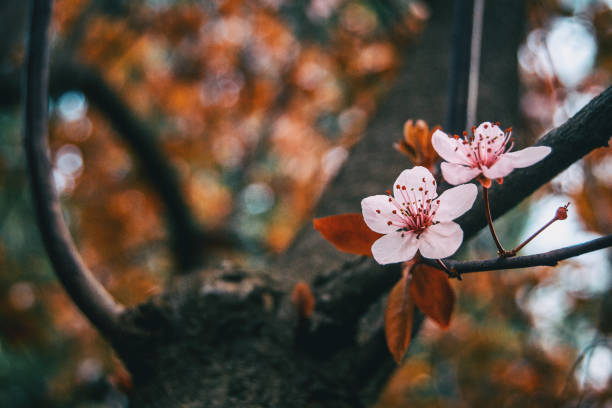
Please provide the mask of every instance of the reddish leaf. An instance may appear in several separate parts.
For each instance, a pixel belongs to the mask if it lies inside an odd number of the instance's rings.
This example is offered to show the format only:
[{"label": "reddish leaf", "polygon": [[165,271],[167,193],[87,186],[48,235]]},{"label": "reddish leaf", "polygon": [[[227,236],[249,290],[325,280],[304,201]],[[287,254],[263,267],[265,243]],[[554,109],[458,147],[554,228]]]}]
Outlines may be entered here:
[{"label": "reddish leaf", "polygon": [[385,313],[385,330],[387,345],[397,364],[401,364],[400,363],[410,343],[413,321],[414,305],[409,288],[411,278],[410,275],[405,275],[392,289],[388,298]]},{"label": "reddish leaf", "polygon": [[294,286],[291,299],[294,305],[297,310],[299,316],[303,318],[307,318],[311,316],[314,310],[315,303],[315,299],[310,288],[308,284],[304,282],[299,282]]},{"label": "reddish leaf", "polygon": [[455,301],[455,295],[453,290],[445,273],[437,268],[422,264],[418,264],[412,268],[412,282],[410,286],[410,291],[415,304],[424,314],[432,319],[443,328],[448,328]]},{"label": "reddish leaf", "polygon": [[374,242],[383,235],[381,235],[371,230],[365,223],[362,214],[356,213],[349,213],[313,219],[314,228],[320,232],[322,236],[333,244],[338,249],[342,251],[354,254],[372,256],[371,247]]}]

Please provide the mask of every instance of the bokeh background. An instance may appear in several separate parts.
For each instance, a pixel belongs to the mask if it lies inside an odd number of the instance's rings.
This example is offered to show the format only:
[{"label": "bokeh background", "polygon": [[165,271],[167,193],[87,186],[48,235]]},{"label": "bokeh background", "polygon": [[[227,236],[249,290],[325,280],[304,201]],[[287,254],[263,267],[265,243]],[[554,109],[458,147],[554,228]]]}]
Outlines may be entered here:
[{"label": "bokeh background", "polygon": [[[400,70],[410,68],[404,54],[428,25],[428,3],[417,0],[370,1],[328,0],[213,0],[209,1],[163,0],[56,0],[52,28],[52,66],[66,62],[89,70],[124,102],[128,117],[144,125],[179,178],[181,190],[199,232],[226,236],[238,249],[219,245],[210,255],[211,264],[225,261],[258,266],[268,255],[282,251],[309,217],[319,195],[349,154]],[[556,268],[534,268],[522,271],[473,274],[457,285],[458,303],[450,329],[443,331],[428,321],[411,347],[407,361],[393,376],[377,407],[514,406],[528,402],[535,406],[610,406],[612,402],[612,283],[610,251],[600,251],[569,260]],[[0,407],[126,407],[130,378],[109,347],[72,304],[53,275],[34,222],[22,148],[22,113],[18,99],[19,76],[15,76],[24,59],[27,8],[18,0],[5,0],[0,6],[0,364]],[[174,262],[156,180],[141,167],[127,139],[92,98],[100,97],[87,85],[55,89],[50,104],[50,136],[54,175],[69,225],[87,265],[120,302],[131,306],[160,291],[173,273]],[[522,139],[531,140],[559,125],[610,84],[612,69],[612,1],[584,0],[530,0],[526,2],[526,32],[518,54],[521,83]],[[612,233],[612,152],[602,148],[571,167],[498,223],[506,242],[517,242],[552,217],[557,206],[571,202],[569,220],[556,223],[524,251],[534,253]],[[495,253],[489,238],[482,234],[468,244],[463,256],[482,257]]]}]

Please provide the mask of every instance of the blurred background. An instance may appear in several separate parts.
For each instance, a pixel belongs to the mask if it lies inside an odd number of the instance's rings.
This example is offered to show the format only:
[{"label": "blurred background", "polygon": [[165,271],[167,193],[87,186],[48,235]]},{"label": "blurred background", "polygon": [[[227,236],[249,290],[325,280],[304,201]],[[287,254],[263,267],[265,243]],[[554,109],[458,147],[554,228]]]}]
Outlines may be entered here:
[{"label": "blurred background", "polygon": [[[64,206],[64,214],[87,265],[120,302],[132,306],[161,291],[178,263],[188,267],[194,260],[171,250],[216,241],[208,259],[213,264],[226,260],[245,265],[260,265],[267,255],[282,251],[305,222],[325,185],[341,166],[400,71],[411,64],[403,55],[426,27],[430,14],[426,2],[415,0],[302,0],[212,0],[208,1],[166,0],[57,0],[54,5],[51,66],[50,139],[55,181]],[[488,406],[612,406],[612,283],[610,251],[599,251],[567,261],[557,268],[534,268],[522,271],[473,274],[457,285],[458,303],[450,329],[443,331],[429,321],[412,345],[406,362],[393,376],[377,407]],[[130,378],[109,347],[73,305],[55,279],[34,223],[22,145],[19,71],[24,61],[27,9],[20,0],[4,0],[0,8],[0,407],[126,407]],[[612,71],[612,2],[591,0],[526,0],[526,29],[518,57],[522,86],[520,103],[523,121],[520,125],[524,140],[532,140],[566,120],[609,84]],[[612,152],[602,148],[572,166],[498,223],[506,242],[518,242],[551,218],[558,206],[571,201],[569,220],[557,223],[525,249],[525,254],[545,251],[612,232]],[[482,234],[467,245],[463,256],[486,257],[495,252],[489,237]],[[164,209],[169,207],[189,210],[167,224]]]}]

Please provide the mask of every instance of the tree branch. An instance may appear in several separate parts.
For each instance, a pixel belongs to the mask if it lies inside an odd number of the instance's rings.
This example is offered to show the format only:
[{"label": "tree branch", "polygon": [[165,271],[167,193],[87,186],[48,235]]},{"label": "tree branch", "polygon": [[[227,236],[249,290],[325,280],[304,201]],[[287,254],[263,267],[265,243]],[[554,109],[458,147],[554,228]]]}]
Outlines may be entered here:
[{"label": "tree branch", "polygon": [[[501,186],[496,184],[489,189],[489,196],[494,219],[500,217],[572,164],[593,150],[602,147],[607,147],[612,133],[612,123],[609,119],[612,115],[612,87],[610,87],[592,100],[575,115],[559,127],[549,132],[537,142],[536,146],[548,146],[552,148],[552,152],[543,160],[530,167],[514,170]],[[486,220],[484,216],[484,203],[480,195],[472,209],[458,220],[464,232],[464,240],[472,237],[481,229],[486,226]]]},{"label": "tree branch", "polygon": [[[610,247],[612,246],[612,235],[608,235],[590,241],[558,249],[543,253],[531,255],[506,258],[497,258],[484,260],[466,261],[444,260],[444,262],[448,268],[453,269],[462,274],[474,272],[514,269],[541,266],[556,266],[560,261],[587,253]],[[424,263],[437,268],[441,269],[439,265],[434,260],[424,259]]]},{"label": "tree branch", "polygon": [[48,32],[52,10],[51,0],[32,0],[31,5],[31,14],[27,55],[27,66],[25,82],[25,136],[24,145],[26,153],[28,171],[31,184],[36,214],[43,241],[56,274],[70,296],[88,319],[108,338],[116,338],[122,331],[118,321],[123,309],[92,275],[83,262],[78,253],[63,219],[59,202],[52,177],[52,171],[48,152],[47,133],[49,42]]},{"label": "tree branch", "polygon": [[[496,194],[491,203],[496,210],[492,218],[498,217],[518,204],[538,188],[551,180],[554,176],[591,151],[599,147],[606,146],[612,132],[612,122],[608,120],[612,115],[612,86],[595,98],[563,125],[553,130],[543,137],[538,144],[550,146],[552,151],[547,158],[533,166],[513,171],[505,180],[503,184],[494,186],[490,190]],[[355,280],[366,283],[359,289],[363,298],[367,300],[373,298],[372,289],[380,290],[379,295],[390,289],[395,282],[390,279],[384,279],[381,285],[371,286],[371,279],[380,279],[383,268],[371,260],[368,267],[363,266],[355,270]],[[464,242],[473,237],[478,231],[486,226],[482,198],[479,198],[474,207],[458,220],[464,232]],[[574,252],[586,248],[599,249],[608,246],[601,243],[609,243],[609,236],[587,243],[587,247],[576,246],[563,248],[575,256],[583,252]],[[494,260],[497,265],[518,265],[527,258],[534,262],[536,255],[509,258],[504,261]],[[354,278],[346,275],[336,278],[339,286]],[[461,265],[459,261],[445,260],[447,266]],[[340,294],[335,302],[341,304],[345,295]],[[355,288],[346,296],[356,297]],[[592,247],[596,243],[601,247]],[[439,267],[435,262],[431,265]]]},{"label": "tree branch", "polygon": [[[105,116],[139,162],[153,189],[158,195],[165,207],[167,221],[170,232],[170,245],[180,271],[186,271],[201,264],[205,253],[205,249],[236,246],[237,239],[227,231],[204,231],[194,219],[191,209],[187,203],[177,173],[167,159],[157,143],[157,136],[132,110],[95,69],[78,63],[69,59],[62,59],[51,65],[50,92],[55,96],[71,89],[77,89],[83,92],[91,103]],[[8,105],[18,102],[20,95],[16,80],[17,74],[0,77],[0,89],[2,89],[0,105]]]},{"label": "tree branch", "polygon": [[165,206],[170,232],[170,242],[172,251],[181,271],[186,271],[201,264],[205,249],[217,246],[231,246],[236,242],[226,233],[204,232],[196,222],[185,199],[177,173],[158,146],[155,133],[145,125],[115,91],[111,88],[97,71],[70,61],[59,63],[53,71],[52,84],[59,89],[81,89],[88,98],[108,119],[130,148],[134,156],[138,158],[145,174]]},{"label": "tree branch", "polygon": [[[555,175],[552,171],[561,171],[590,151],[605,144],[612,133],[612,124],[606,119],[612,116],[612,86],[586,105],[582,110],[560,127],[548,133],[540,142],[552,147],[552,153],[543,162],[550,162],[546,168],[535,172],[530,168],[515,170],[502,185],[495,186],[497,198],[493,203],[503,200],[511,201],[512,205],[503,203],[502,209],[510,209],[532,193],[537,188],[546,183]],[[337,342],[346,341],[354,333],[350,330],[340,336],[336,327],[353,328],[365,308],[390,289],[400,276],[399,264],[382,267],[369,259],[358,263],[358,267],[342,268],[326,277],[314,281],[317,303],[316,312],[324,315],[315,318],[315,323],[319,326],[312,328],[315,332],[319,331],[329,339],[329,334],[334,333]],[[446,265],[450,267],[458,266],[457,271],[463,273],[480,266],[484,269],[473,270],[503,269],[552,264],[556,256],[560,260],[609,246],[612,238],[604,237],[587,243],[554,251],[546,254],[480,261],[474,263],[445,260]],[[472,237],[482,228],[486,226],[484,210],[476,206],[458,221],[464,231],[464,242]],[[360,305],[350,311],[342,305]],[[338,346],[329,342],[327,346],[331,349]],[[557,162],[565,163],[563,168]],[[434,262],[432,266],[440,267]],[[538,164],[531,167],[542,167]],[[498,204],[498,212],[494,214],[500,215]]]}]

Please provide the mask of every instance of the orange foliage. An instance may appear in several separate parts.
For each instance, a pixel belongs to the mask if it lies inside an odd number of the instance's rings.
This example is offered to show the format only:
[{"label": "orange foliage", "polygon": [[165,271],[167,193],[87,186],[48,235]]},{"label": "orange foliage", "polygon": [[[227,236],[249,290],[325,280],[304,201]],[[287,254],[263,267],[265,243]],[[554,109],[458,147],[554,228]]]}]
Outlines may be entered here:
[{"label": "orange foliage", "polygon": [[414,311],[414,301],[409,287],[411,282],[411,277],[408,273],[404,275],[393,288],[389,295],[385,311],[385,332],[387,345],[396,363],[400,364],[410,343],[412,330]]},{"label": "orange foliage", "polygon": [[365,223],[362,214],[356,213],[349,213],[313,219],[314,228],[320,232],[322,236],[333,244],[338,249],[345,252],[361,255],[372,256],[371,247],[374,242],[383,235],[371,230]]},{"label": "orange foliage", "polygon": [[432,319],[443,328],[449,327],[451,317],[455,302],[455,295],[453,290],[450,285],[447,275],[439,269],[422,264],[418,264],[411,268],[412,280],[410,287],[410,291],[415,304],[424,314]]}]

